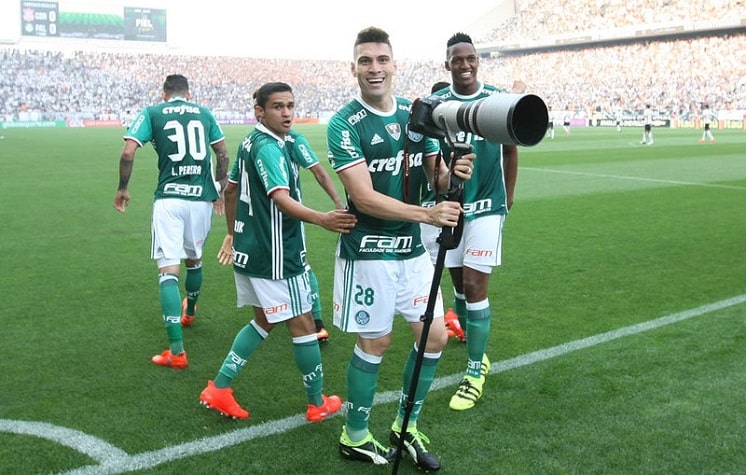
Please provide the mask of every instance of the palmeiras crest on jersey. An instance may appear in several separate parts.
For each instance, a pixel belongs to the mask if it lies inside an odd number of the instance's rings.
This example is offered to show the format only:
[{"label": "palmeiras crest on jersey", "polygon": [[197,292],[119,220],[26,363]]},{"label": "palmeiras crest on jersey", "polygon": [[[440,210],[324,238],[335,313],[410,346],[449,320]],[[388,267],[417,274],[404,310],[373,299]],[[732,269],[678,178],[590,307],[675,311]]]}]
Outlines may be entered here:
[{"label": "palmeiras crest on jersey", "polygon": [[387,131],[391,137],[398,141],[400,139],[401,135],[401,125],[398,123],[390,123],[392,124],[387,124],[385,127]]},{"label": "palmeiras crest on jersey", "polygon": [[370,321],[370,316],[367,311],[360,310],[362,311],[358,311],[355,315],[355,320],[358,325],[363,326],[367,325]]}]

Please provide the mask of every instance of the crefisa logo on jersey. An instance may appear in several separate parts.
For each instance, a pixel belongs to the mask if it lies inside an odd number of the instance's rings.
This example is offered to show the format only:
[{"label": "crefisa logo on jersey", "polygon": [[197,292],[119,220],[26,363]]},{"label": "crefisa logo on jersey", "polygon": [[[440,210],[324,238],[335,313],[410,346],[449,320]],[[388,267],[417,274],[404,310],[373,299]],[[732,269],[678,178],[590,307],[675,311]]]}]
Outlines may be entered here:
[{"label": "crefisa logo on jersey", "polygon": [[366,326],[370,321],[370,316],[366,311],[362,310],[361,310],[356,313],[354,318],[355,318],[356,323],[361,326]]}]

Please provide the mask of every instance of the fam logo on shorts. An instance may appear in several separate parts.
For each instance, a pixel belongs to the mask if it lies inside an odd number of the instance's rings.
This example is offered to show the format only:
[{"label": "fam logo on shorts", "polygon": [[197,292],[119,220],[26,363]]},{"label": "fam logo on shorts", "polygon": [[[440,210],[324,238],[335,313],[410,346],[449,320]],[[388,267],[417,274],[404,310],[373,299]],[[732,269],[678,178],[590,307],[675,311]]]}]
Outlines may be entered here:
[{"label": "fam logo on shorts", "polygon": [[366,311],[362,310],[358,311],[355,315],[355,320],[358,325],[363,326],[367,325],[370,321],[370,316]]}]

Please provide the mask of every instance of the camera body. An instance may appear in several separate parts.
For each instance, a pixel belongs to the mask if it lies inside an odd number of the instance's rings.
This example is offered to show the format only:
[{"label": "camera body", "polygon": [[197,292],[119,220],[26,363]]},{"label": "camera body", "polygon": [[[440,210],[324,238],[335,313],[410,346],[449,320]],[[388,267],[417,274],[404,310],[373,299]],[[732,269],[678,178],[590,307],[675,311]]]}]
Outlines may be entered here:
[{"label": "camera body", "polygon": [[445,101],[439,96],[435,95],[415,100],[410,111],[409,130],[439,139],[449,139],[457,131],[464,131],[473,133],[495,143],[524,146],[533,146],[539,143],[545,135],[548,118],[548,111],[544,102],[539,96],[528,94],[495,93],[490,96],[474,101],[467,102],[455,101]]}]

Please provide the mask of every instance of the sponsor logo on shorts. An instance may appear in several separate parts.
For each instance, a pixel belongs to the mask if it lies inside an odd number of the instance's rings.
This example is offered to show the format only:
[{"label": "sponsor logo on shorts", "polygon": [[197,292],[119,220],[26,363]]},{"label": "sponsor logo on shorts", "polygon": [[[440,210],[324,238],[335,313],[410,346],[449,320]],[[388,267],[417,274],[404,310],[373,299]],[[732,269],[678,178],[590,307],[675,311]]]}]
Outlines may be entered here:
[{"label": "sponsor logo on shorts", "polygon": [[282,303],[280,304],[263,308],[263,311],[265,315],[271,315],[280,313],[286,311],[289,307],[290,306],[286,303]]},{"label": "sponsor logo on shorts", "polygon": [[413,306],[415,307],[422,304],[427,305],[427,304],[429,300],[429,295],[424,295],[422,296],[418,296],[413,299]]},{"label": "sponsor logo on shorts", "polygon": [[465,250],[465,254],[470,256],[477,257],[490,257],[494,255],[494,251],[486,249],[469,248]]}]

